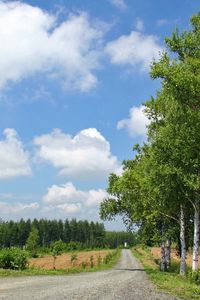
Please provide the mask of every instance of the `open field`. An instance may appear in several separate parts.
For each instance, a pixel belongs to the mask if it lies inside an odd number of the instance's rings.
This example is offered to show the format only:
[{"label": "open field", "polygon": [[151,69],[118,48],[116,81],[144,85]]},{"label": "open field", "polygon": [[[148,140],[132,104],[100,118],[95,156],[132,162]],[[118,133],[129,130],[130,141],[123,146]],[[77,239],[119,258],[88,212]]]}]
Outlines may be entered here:
[{"label": "open field", "polygon": [[[161,272],[159,267],[160,249],[155,247],[151,248],[146,248],[138,247],[133,249],[134,256],[138,258],[144,266],[145,270],[149,276],[149,277],[160,289],[165,290],[183,299],[191,300],[194,299],[200,299],[200,286],[189,280],[191,279],[179,275],[179,261],[174,251],[172,255],[172,261],[170,270],[166,272]],[[191,255],[188,255],[188,262],[191,266]]]},{"label": "open field", "polygon": [[[90,264],[90,260],[92,256],[93,257],[93,261],[94,267],[98,265],[98,259],[103,260],[108,254],[113,252],[113,250],[99,250],[97,251],[87,251],[68,253],[63,254],[57,257],[55,261],[55,269],[59,269],[60,270],[64,269],[77,268],[82,268],[82,264],[85,263],[89,268]],[[41,268],[47,270],[53,270],[54,260],[53,256],[48,255],[38,258],[33,258],[29,260],[29,267],[34,267]],[[77,259],[72,264],[71,259],[71,258],[73,254],[77,254]]]},{"label": "open field", "polygon": [[[17,277],[26,276],[49,275],[67,275],[75,273],[86,272],[94,272],[94,271],[111,269],[115,265],[119,259],[121,252],[118,248],[118,250],[106,250],[90,251],[86,251],[66,253],[60,256],[57,256],[55,263],[55,269],[53,269],[53,256],[47,255],[39,258],[29,259],[29,265],[26,269],[22,270],[0,269],[0,277]],[[77,259],[72,263],[71,260],[72,255],[76,255]],[[92,262],[92,266],[91,263],[91,256],[93,257]]]}]

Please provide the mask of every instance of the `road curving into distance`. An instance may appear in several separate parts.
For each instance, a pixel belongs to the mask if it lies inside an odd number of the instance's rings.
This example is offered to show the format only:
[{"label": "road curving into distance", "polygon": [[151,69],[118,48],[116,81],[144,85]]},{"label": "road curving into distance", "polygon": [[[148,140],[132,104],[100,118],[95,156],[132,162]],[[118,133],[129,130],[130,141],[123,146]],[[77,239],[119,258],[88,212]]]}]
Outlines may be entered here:
[{"label": "road curving into distance", "polygon": [[162,292],[158,291],[153,284],[149,281],[145,272],[140,264],[132,255],[131,250],[122,250],[121,259],[114,269],[110,270],[86,273],[81,273],[73,275],[53,276],[14,277],[0,278],[0,299],[13,300],[43,299],[48,300],[69,300],[74,299],[87,300],[85,299],[95,300],[99,299],[106,300],[114,300],[118,299],[129,300],[133,299],[136,300],[174,300],[178,298]]}]

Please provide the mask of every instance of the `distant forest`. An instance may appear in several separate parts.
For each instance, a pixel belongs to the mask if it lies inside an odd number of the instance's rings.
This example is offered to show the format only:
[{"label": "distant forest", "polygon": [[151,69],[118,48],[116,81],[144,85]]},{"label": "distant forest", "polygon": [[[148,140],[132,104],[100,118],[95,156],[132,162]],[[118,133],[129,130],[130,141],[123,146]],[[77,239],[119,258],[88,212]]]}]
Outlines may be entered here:
[{"label": "distant forest", "polygon": [[130,232],[118,232],[112,231],[106,232],[103,224],[98,222],[78,221],[75,219],[70,220],[66,219],[65,221],[61,220],[48,220],[44,219],[36,220],[38,219],[30,220],[31,219],[25,220],[21,219],[20,221],[0,221],[0,248],[9,248],[15,246],[23,248],[26,244],[26,242],[32,229],[34,228],[38,230],[39,238],[39,247],[50,247],[52,243],[58,240],[61,240],[66,243],[73,242],[78,242],[81,248],[90,248],[105,247],[114,248],[123,245],[126,241],[130,247],[135,243],[135,235]]}]

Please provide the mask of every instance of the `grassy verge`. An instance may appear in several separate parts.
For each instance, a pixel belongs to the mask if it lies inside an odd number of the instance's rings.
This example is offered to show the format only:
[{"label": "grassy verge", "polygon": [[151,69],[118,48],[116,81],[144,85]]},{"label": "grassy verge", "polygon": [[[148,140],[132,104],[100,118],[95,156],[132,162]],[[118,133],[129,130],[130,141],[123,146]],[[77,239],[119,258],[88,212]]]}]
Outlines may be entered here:
[{"label": "grassy verge", "polygon": [[178,274],[179,265],[176,261],[172,261],[171,269],[167,272],[160,272],[158,263],[151,254],[150,249],[133,248],[133,255],[140,260],[144,267],[149,277],[159,288],[179,297],[180,298],[190,300],[196,299],[200,299],[200,286],[190,281],[187,277],[183,277]]},{"label": "grassy verge", "polygon": [[60,269],[52,270],[46,270],[39,268],[28,268],[22,271],[16,270],[0,269],[0,277],[5,277],[12,276],[16,277],[21,276],[28,276],[47,275],[66,275],[78,273],[83,272],[92,272],[110,269],[117,263],[119,259],[121,254],[121,249],[116,249],[118,250],[115,250],[113,255],[110,260],[106,263],[104,262],[97,266],[92,267],[94,268],[89,267],[83,268],[79,268],[73,267],[73,268],[58,270]]}]

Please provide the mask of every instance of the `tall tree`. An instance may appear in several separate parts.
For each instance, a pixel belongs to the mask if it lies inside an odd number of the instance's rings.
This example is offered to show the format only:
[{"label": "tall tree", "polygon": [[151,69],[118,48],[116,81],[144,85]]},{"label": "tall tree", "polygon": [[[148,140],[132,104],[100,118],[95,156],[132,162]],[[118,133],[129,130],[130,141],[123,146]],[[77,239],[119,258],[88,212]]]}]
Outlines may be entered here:
[{"label": "tall tree", "polygon": [[31,255],[34,257],[36,257],[37,253],[37,251],[39,243],[39,233],[37,229],[35,228],[33,228],[30,233],[26,242],[26,247],[29,252],[30,250]]},{"label": "tall tree", "polygon": [[167,147],[171,153],[169,160],[186,191],[185,195],[194,208],[194,236],[193,259],[193,272],[198,268],[199,229],[200,177],[200,13],[191,17],[191,30],[180,34],[178,31],[174,32],[171,38],[166,38],[166,43],[173,56],[164,53],[159,62],[154,62],[151,71],[152,78],[161,78],[163,89],[168,98],[164,99],[161,97],[159,105],[162,109],[162,115],[165,120],[166,137],[168,142]]},{"label": "tall tree", "polygon": [[169,51],[162,54],[159,61],[153,63],[151,69],[152,78],[161,78],[162,86],[155,99],[153,97],[146,104],[146,112],[151,121],[148,131],[148,143],[142,147],[137,147],[138,153],[134,159],[125,163],[123,176],[119,177],[113,174],[109,178],[109,185],[108,190],[110,197],[102,202],[100,209],[101,218],[111,218],[117,214],[123,214],[129,220],[146,224],[159,225],[160,216],[163,214],[162,229],[168,218],[178,222],[180,229],[181,257],[180,273],[184,276],[186,268],[186,244],[185,227],[186,221],[190,216],[190,207],[194,207],[194,237],[193,260],[193,270],[197,270],[198,264],[199,230],[200,176],[200,54],[200,13],[191,18],[191,30],[180,34],[176,31],[165,41]]}]

